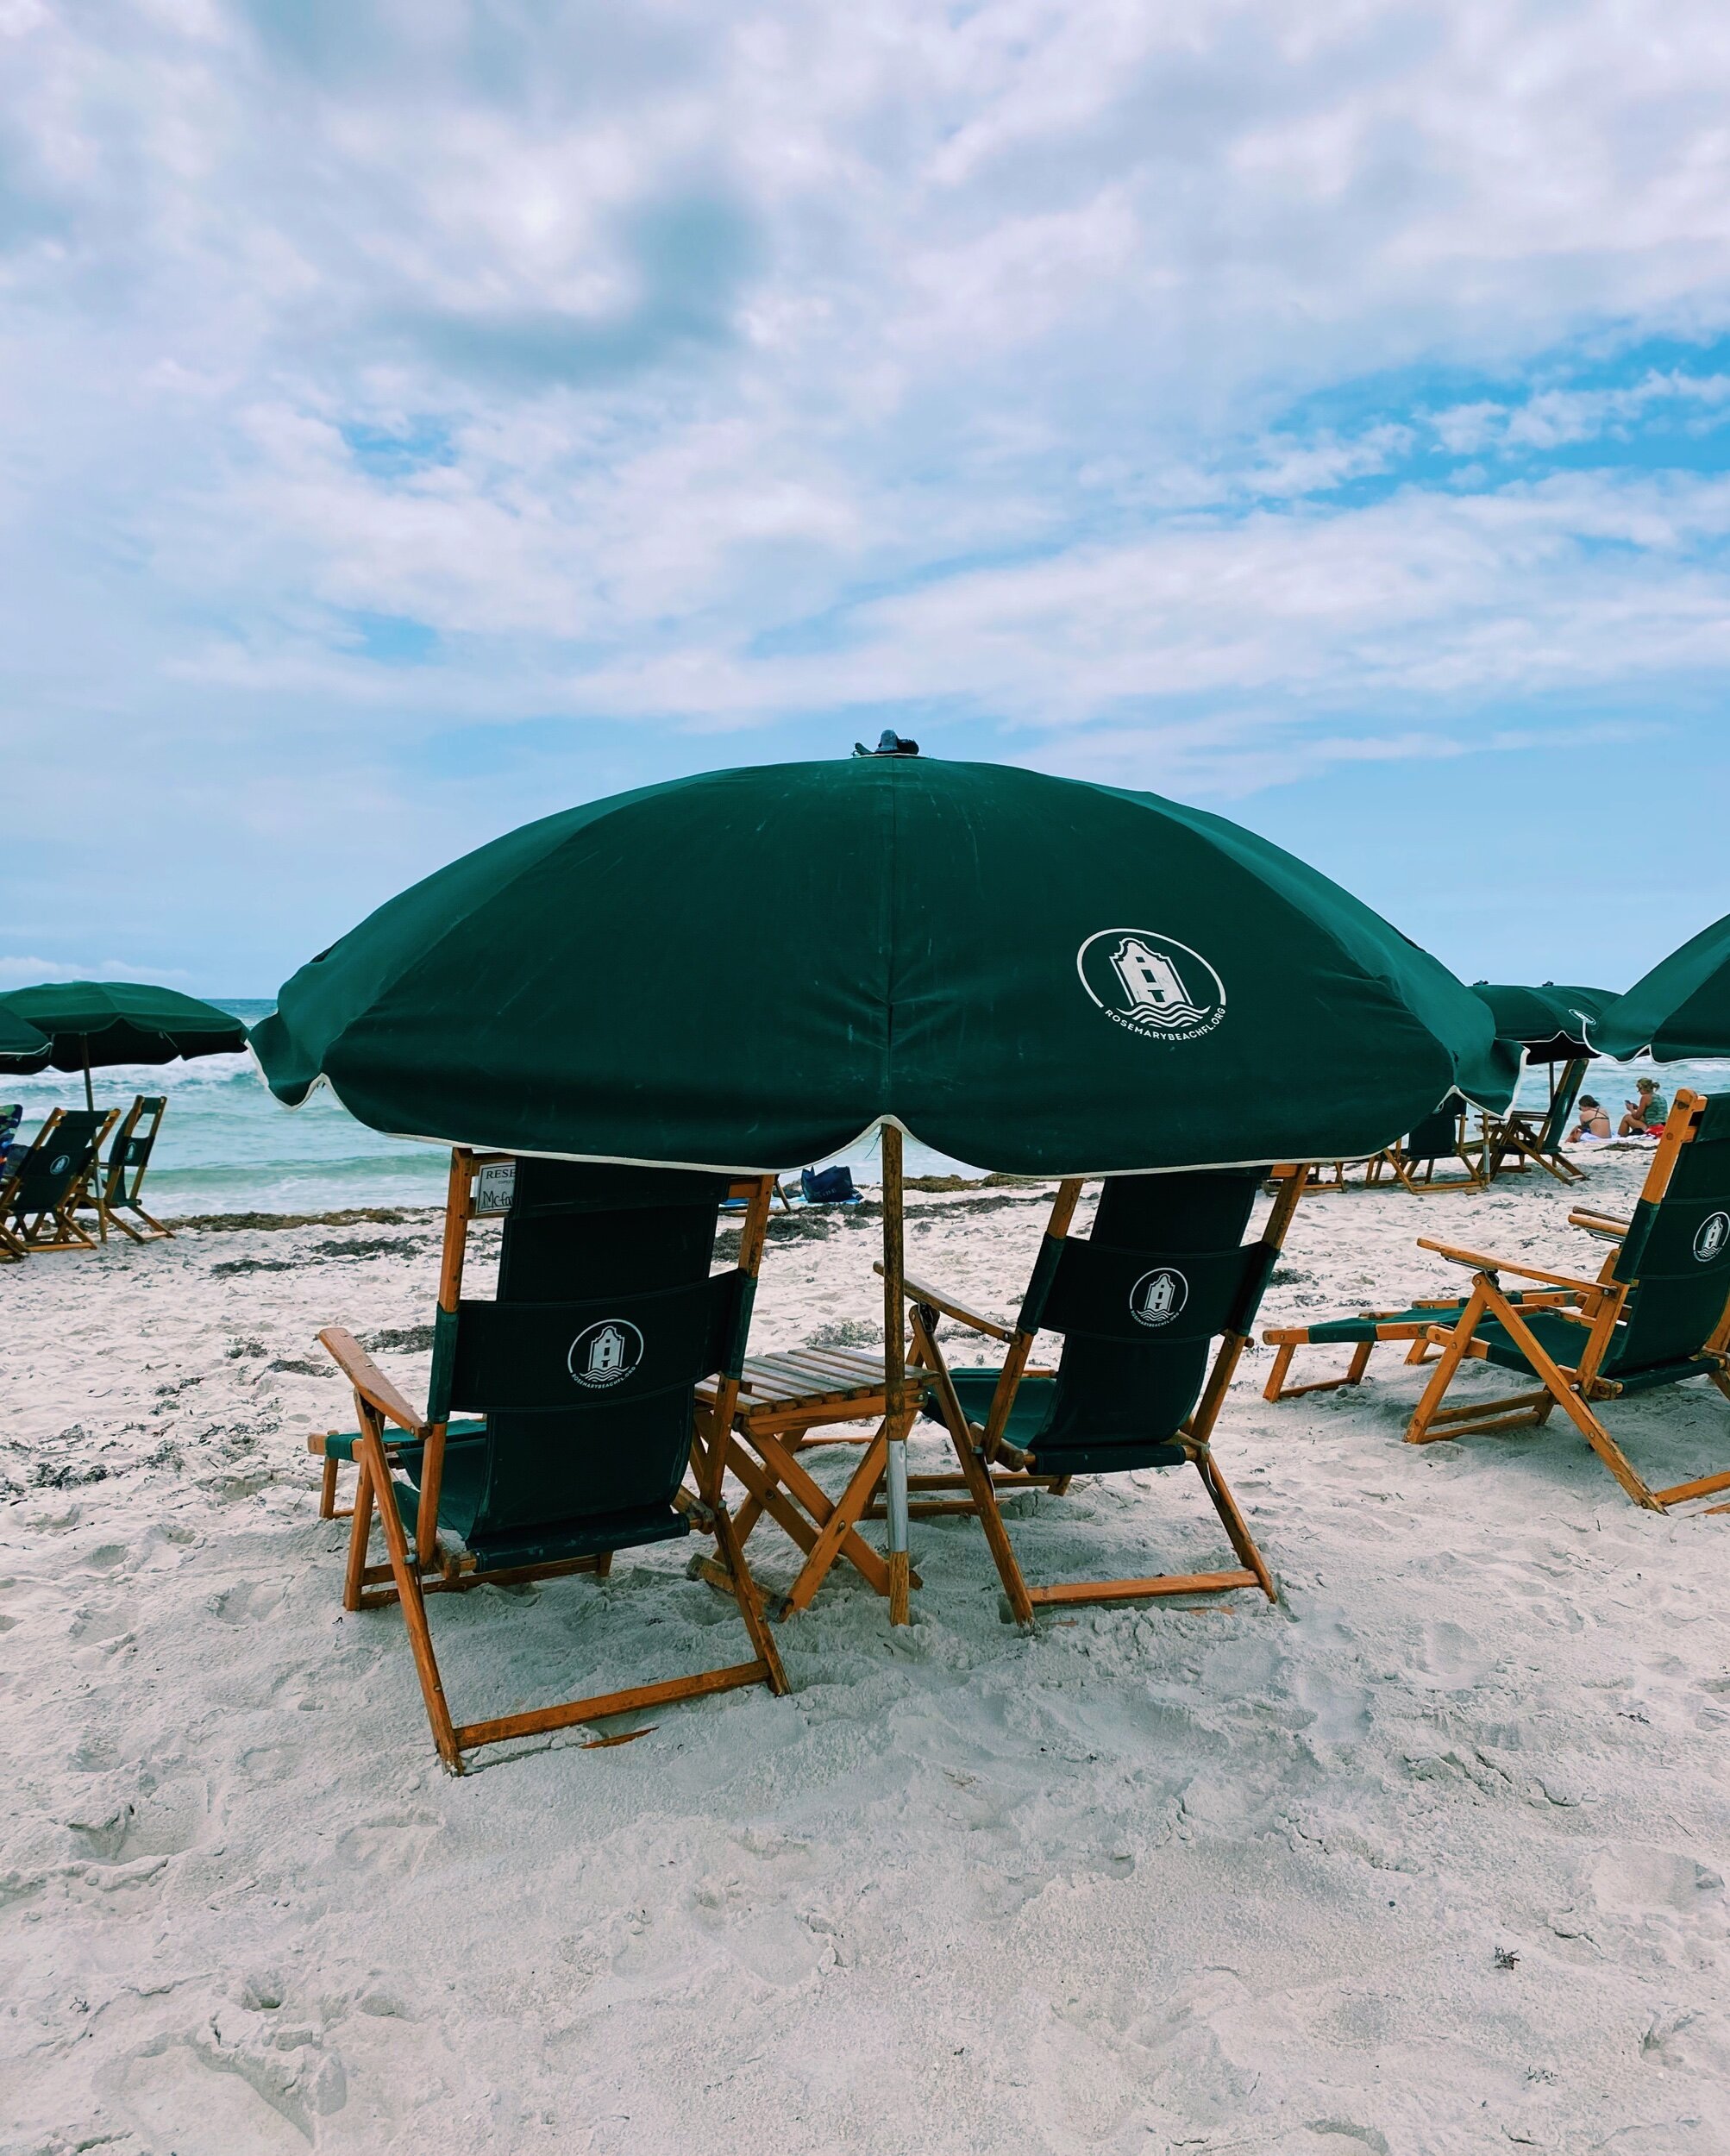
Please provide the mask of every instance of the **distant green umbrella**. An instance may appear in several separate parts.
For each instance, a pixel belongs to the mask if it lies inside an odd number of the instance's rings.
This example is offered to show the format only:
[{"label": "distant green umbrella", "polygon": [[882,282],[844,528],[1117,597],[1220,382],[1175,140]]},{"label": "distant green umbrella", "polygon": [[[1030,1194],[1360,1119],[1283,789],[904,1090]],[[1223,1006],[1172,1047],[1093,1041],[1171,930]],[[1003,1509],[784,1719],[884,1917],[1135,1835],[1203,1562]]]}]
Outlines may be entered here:
[{"label": "distant green umbrella", "polygon": [[1523,1049],[1532,1062],[1566,1062],[1589,1056],[1594,1052],[1586,1029],[1595,1025],[1615,998],[1612,991],[1545,983],[1534,987],[1479,982],[1473,984],[1474,991],[1490,1007],[1498,1038]]},{"label": "distant green umbrella", "polygon": [[52,1044],[45,1035],[0,1004],[0,1069],[10,1072],[30,1072],[41,1069],[48,1062]]},{"label": "distant green umbrella", "polygon": [[1640,979],[1627,993],[1612,1003],[1591,1033],[1595,1051],[1624,1059],[1647,1049],[1658,1059],[1730,1056],[1730,914],[1696,935]]},{"label": "distant green umbrella", "polygon": [[0,995],[0,1006],[49,1037],[51,1050],[47,1060],[56,1069],[84,1072],[88,1105],[94,1105],[90,1073],[93,1068],[124,1063],[161,1064],[180,1058],[244,1050],[248,1031],[242,1022],[216,1006],[170,988],[139,983],[72,981],[46,983]]},{"label": "distant green umbrella", "polygon": [[379,1130],[517,1151],[765,1171],[833,1154],[887,1119],[951,1156],[1008,1172],[1078,1174],[1361,1156],[1390,1142],[1457,1087],[1488,1106],[1507,1105],[1517,1069],[1482,1003],[1434,960],[1327,878],[1226,819],[1156,798],[1008,768],[892,755],[711,773],[566,810],[486,845],[391,900],[291,979],[251,1039],[273,1091],[295,1105],[323,1078],[358,1119]]}]

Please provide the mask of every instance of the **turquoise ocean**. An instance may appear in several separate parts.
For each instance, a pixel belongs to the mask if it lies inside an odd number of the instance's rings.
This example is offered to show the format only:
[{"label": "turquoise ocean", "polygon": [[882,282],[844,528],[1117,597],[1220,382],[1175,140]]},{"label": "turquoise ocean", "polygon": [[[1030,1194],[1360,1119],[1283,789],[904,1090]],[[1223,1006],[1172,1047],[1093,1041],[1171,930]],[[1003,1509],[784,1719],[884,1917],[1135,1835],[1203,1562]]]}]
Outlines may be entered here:
[{"label": "turquoise ocean", "polygon": [[[355,1121],[324,1088],[292,1112],[273,1100],[249,1056],[212,1056],[159,1067],[118,1066],[93,1074],[97,1105],[125,1106],[136,1093],[162,1093],[169,1105],[149,1174],[146,1203],[164,1217],[254,1212],[311,1213],[351,1207],[435,1205],[442,1202],[448,1153],[442,1147],[383,1137]],[[1595,1062],[1585,1084],[1618,1118],[1638,1075],[1651,1072],[1668,1094],[1686,1083],[1708,1092],[1730,1081],[1730,1062],[1679,1062],[1658,1067],[1642,1058],[1626,1065]],[[33,1076],[0,1075],[0,1103],[22,1102],[27,1134],[53,1105],[82,1106],[81,1077],[49,1071]],[[906,1148],[906,1173],[916,1175],[955,1172],[961,1165],[910,1139]],[[842,1155],[862,1182],[877,1180],[875,1141]],[[1537,1066],[1524,1074],[1519,1100],[1542,1107],[1547,1098],[1546,1071]],[[253,1025],[274,1007],[271,1000],[221,1000],[222,1006]]]}]

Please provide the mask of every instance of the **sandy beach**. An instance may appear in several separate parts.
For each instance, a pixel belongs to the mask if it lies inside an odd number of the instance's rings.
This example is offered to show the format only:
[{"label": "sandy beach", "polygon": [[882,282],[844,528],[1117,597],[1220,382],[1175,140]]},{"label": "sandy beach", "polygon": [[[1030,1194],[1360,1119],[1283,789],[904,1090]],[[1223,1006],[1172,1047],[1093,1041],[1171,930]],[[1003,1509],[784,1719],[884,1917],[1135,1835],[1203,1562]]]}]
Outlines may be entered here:
[{"label": "sandy beach", "polygon": [[[183,1232],[170,1243],[33,1260],[0,1276],[4,1419],[0,1449],[0,2148],[9,2156],[385,2150],[882,2152],[1111,2152],[1111,2156],[1463,2156],[1505,2148],[1707,2156],[1730,2150],[1728,1518],[1641,1514],[1568,1431],[1412,1449],[1399,1440],[1421,1381],[1388,1350],[1361,1391],[1266,1406],[1267,1349],[1246,1361],[1220,1426],[1217,1451],[1279,1579],[1280,1601],[1088,1611],[1024,1639],[1000,1620],[997,1582],[975,1522],[916,1522],[914,1625],[892,1633],[881,1603],[844,1571],[780,1635],[793,1693],[744,1692],[662,1711],[641,1742],[584,1751],[582,1731],[484,1754],[461,1781],[437,1766],[398,1614],[340,1610],[342,1524],[319,1521],[307,1432],[348,1423],[346,1395],[313,1335],[348,1323],[413,1399],[423,1395],[436,1260],[436,1216]],[[675,1545],[621,1558],[611,1579],[442,1598],[432,1620],[457,1713],[488,1713],[737,1658],[737,1622]],[[1594,1270],[1601,1250],[1566,1225],[1570,1194],[1537,1175],[1421,1202],[1395,1189],[1307,1200],[1262,1313],[1272,1324],[1453,1288],[1461,1276],[1413,1246],[1420,1233]],[[1011,1533],[1035,1579],[1217,1563],[1223,1545],[1190,1481],[1145,1473],[1011,1506]],[[766,1260],[754,1345],[867,1337],[879,1303],[874,1222],[811,1215],[779,1225]],[[1037,1188],[911,1199],[908,1266],[989,1309],[1012,1311],[1044,1219]],[[1654,1481],[1723,1464],[1729,1407],[1697,1385],[1612,1410],[1630,1453]],[[1637,1147],[1598,1154],[1581,1195],[1626,1206],[1646,1165]],[[791,1546],[765,1526],[751,1551],[769,1583],[791,1574]]]}]

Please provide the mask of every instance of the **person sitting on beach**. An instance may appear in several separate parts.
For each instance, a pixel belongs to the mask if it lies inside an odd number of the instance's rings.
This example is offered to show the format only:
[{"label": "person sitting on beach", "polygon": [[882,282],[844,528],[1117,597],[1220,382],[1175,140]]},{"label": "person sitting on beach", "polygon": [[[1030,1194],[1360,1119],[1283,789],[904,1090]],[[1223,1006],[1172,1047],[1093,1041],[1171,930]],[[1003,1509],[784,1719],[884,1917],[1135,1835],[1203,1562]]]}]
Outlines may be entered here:
[{"label": "person sitting on beach", "polygon": [[1643,1077],[1637,1081],[1638,1100],[1625,1102],[1625,1113],[1619,1126],[1619,1136],[1653,1134],[1662,1130],[1669,1113],[1668,1103],[1652,1078]]},{"label": "person sitting on beach", "polygon": [[1579,1121],[1570,1135],[1570,1143],[1587,1138],[1608,1138],[1613,1134],[1608,1113],[1594,1097],[1583,1094],[1578,1100]]}]

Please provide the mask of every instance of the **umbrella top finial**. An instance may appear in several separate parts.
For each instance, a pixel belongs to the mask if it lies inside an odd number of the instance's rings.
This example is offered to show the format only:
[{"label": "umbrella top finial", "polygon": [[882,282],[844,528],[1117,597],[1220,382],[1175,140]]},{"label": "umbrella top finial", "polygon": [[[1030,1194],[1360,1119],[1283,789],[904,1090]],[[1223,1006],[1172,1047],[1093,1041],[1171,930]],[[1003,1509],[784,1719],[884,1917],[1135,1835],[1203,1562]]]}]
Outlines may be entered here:
[{"label": "umbrella top finial", "polygon": [[917,757],[920,752],[917,742],[902,737],[893,729],[885,729],[881,735],[878,746],[874,749],[868,749],[862,743],[856,742],[853,753],[856,757],[872,756]]}]

